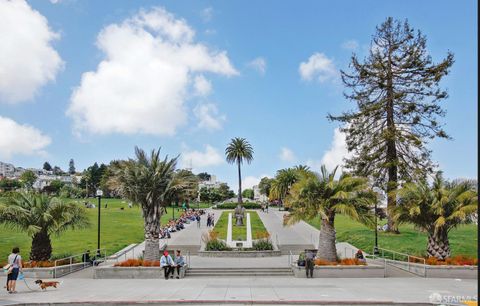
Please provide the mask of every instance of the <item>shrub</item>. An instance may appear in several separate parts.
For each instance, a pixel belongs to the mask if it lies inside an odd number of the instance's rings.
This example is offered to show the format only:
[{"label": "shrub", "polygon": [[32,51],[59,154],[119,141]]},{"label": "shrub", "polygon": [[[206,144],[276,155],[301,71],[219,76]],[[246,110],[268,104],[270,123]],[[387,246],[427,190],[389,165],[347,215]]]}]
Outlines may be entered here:
[{"label": "shrub", "polygon": [[205,244],[205,250],[208,251],[227,251],[231,250],[231,248],[227,246],[225,242],[219,239],[218,238],[219,233],[216,231],[210,230],[209,232],[202,235],[202,239]]},{"label": "shrub", "polygon": [[208,251],[230,251],[231,249],[231,248],[227,246],[225,242],[218,239],[213,239],[215,240],[209,240],[206,244],[205,250]]},{"label": "shrub", "polygon": [[[224,204],[217,205],[216,208],[217,209],[234,209],[237,207],[238,203],[222,203]],[[257,203],[250,203],[246,202],[248,203],[242,203],[242,206],[246,209],[260,209],[261,207],[261,205]]]},{"label": "shrub", "polygon": [[315,259],[314,262],[316,266],[337,266],[335,265],[349,266],[366,265],[366,263],[364,262],[362,262],[355,258],[345,258],[341,259],[336,262],[327,261],[322,259]]},{"label": "shrub", "polygon": [[130,259],[114,264],[115,267],[141,267],[139,266],[148,267],[159,267],[160,265],[160,261],[148,261],[141,259]]},{"label": "shrub", "polygon": [[427,257],[425,263],[429,265],[449,265],[460,266],[465,265],[474,266],[478,265],[478,259],[476,258],[470,258],[462,255],[458,255],[458,256],[446,258],[444,261],[440,260],[435,257]]},{"label": "shrub", "polygon": [[262,239],[253,242],[253,249],[258,251],[269,250],[273,250],[273,246],[271,242],[268,238],[264,238],[266,239]]},{"label": "shrub", "polygon": [[270,236],[269,232],[265,231],[259,231],[255,233],[255,239],[269,239],[270,237]]}]

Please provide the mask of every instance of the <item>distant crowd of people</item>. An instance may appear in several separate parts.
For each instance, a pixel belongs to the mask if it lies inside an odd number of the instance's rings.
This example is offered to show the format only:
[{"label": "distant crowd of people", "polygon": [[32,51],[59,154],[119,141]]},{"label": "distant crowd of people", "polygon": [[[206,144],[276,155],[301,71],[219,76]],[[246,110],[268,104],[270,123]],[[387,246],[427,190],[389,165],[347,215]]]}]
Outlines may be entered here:
[{"label": "distant crowd of people", "polygon": [[198,227],[200,227],[201,215],[205,214],[205,210],[196,210],[192,208],[188,209],[185,208],[178,219],[170,219],[168,223],[163,226],[160,230],[160,239],[166,239],[171,238],[171,233],[179,231],[185,228],[185,224],[189,224],[196,221]]}]

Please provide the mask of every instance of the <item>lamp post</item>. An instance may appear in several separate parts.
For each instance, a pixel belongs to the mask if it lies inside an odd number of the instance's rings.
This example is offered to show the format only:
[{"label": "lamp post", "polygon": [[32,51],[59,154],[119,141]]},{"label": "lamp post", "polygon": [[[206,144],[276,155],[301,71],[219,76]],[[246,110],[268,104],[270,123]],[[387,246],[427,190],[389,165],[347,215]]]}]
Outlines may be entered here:
[{"label": "lamp post", "polygon": [[98,198],[98,227],[97,246],[97,256],[100,256],[100,234],[101,208],[101,198],[103,194],[103,191],[99,189],[96,191],[96,195]]},{"label": "lamp post", "polygon": [[175,220],[174,211],[174,204],[176,203],[172,202],[172,219]]},{"label": "lamp post", "polygon": [[373,251],[374,255],[378,255],[379,254],[378,247],[378,233],[377,216],[377,201],[375,201],[375,234],[375,240],[374,249]]}]

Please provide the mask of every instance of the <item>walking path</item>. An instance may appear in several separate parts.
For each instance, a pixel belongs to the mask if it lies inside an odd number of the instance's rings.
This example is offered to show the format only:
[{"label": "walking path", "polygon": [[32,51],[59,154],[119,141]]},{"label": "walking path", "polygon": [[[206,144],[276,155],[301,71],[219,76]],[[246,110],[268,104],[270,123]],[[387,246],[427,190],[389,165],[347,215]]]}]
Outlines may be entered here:
[{"label": "walking path", "polygon": [[[209,278],[197,277],[177,280],[149,279],[113,279],[103,280],[81,279],[61,279],[61,283],[58,289],[48,289],[44,292],[40,291],[31,292],[25,285],[23,281],[18,282],[17,288],[18,294],[9,295],[3,289],[0,293],[0,305],[12,305],[20,303],[80,303],[90,303],[105,304],[105,302],[123,302],[132,304],[145,303],[153,303],[172,304],[176,303],[209,304],[231,303],[244,304],[254,304],[258,302],[276,304],[309,304],[334,303],[351,305],[355,302],[361,302],[370,304],[405,303],[411,303],[418,305],[432,302],[429,297],[452,298],[460,296],[467,297],[477,297],[477,280],[430,279],[414,278],[407,280],[399,278],[383,279],[306,279],[287,277],[277,277]],[[32,280],[27,280],[30,287],[37,288]]]},{"label": "walking path", "polygon": [[[191,221],[190,224],[185,224],[185,229],[172,233],[170,239],[160,239],[160,247],[161,249],[165,247],[166,244],[169,249],[181,249],[185,253],[188,251],[195,253],[197,252],[201,245],[201,240],[202,234],[208,231],[206,224],[207,214],[212,212],[215,213],[215,219],[218,220],[220,212],[207,209],[205,214],[201,216],[201,225],[199,230],[196,221]],[[142,255],[145,248],[145,242],[142,242],[120,257],[119,260],[124,260],[132,258],[137,258]]]}]

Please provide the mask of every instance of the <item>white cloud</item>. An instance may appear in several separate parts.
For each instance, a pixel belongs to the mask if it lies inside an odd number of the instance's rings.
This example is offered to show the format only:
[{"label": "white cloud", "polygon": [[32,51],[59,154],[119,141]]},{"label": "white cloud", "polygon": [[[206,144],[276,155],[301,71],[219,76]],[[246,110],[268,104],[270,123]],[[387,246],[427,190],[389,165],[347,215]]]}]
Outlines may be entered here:
[{"label": "white cloud", "polygon": [[350,50],[354,51],[358,49],[359,45],[359,43],[355,40],[349,40],[342,43],[342,48],[349,50]]},{"label": "white cloud", "polygon": [[341,132],[339,128],[335,128],[333,137],[332,142],[329,149],[323,154],[321,160],[311,159],[307,160],[306,164],[314,171],[319,171],[322,165],[326,166],[327,170],[332,171],[337,165],[340,168],[337,170],[337,174],[340,174],[344,165],[343,159],[351,157],[351,153],[348,152],[346,142],[346,135]]},{"label": "white cloud", "polygon": [[279,156],[282,161],[290,162],[294,162],[296,159],[294,152],[288,148],[284,147],[280,149],[282,150],[281,151]]},{"label": "white cloud", "polygon": [[179,19],[162,8],[155,8],[148,11],[142,10],[137,14],[119,24],[109,24],[97,36],[97,47],[105,53],[105,59],[99,63],[96,71],[85,72],[82,77],[80,86],[74,90],[67,113],[74,121],[74,131],[79,132],[86,131],[99,134],[118,133],[132,134],[139,133],[158,135],[174,135],[177,129],[186,123],[188,110],[185,104],[186,99],[196,93],[188,93],[190,88],[203,90],[206,94],[209,89],[205,82],[200,81],[204,72],[228,76],[233,76],[239,74],[232,65],[225,51],[212,51],[205,45],[194,41],[195,32],[183,19]]},{"label": "white cloud", "polygon": [[333,170],[337,165],[341,167],[344,164],[343,159],[350,156],[350,155],[347,149],[346,140],[346,135],[342,132],[341,132],[339,128],[335,128],[334,133],[333,139],[329,150],[325,152],[320,162],[325,165],[328,170]]},{"label": "white cloud", "polygon": [[49,1],[53,4],[56,4],[60,2],[60,0],[51,0]]},{"label": "white cloud", "polygon": [[310,81],[316,79],[321,83],[328,81],[335,81],[339,76],[339,72],[335,66],[332,59],[329,59],[325,54],[321,53],[314,53],[308,60],[307,62],[301,62],[299,67],[299,71],[300,75],[303,80]]},{"label": "white cloud", "polygon": [[262,75],[264,75],[266,72],[266,65],[267,67],[266,60],[262,57],[257,57],[248,63],[248,66],[254,69]]},{"label": "white cloud", "polygon": [[8,159],[14,155],[18,154],[25,155],[41,155],[43,156],[47,153],[43,150],[51,143],[51,139],[40,131],[32,126],[20,124],[9,118],[0,116],[0,157],[3,158]]},{"label": "white cloud", "polygon": [[202,96],[206,96],[210,94],[212,90],[212,85],[210,81],[206,79],[203,75],[199,75],[195,77],[194,82],[194,87],[196,94]]},{"label": "white cloud", "polygon": [[222,124],[226,119],[225,115],[221,115],[218,110],[215,104],[211,103],[201,104],[194,108],[194,115],[199,121],[198,125],[200,128],[204,128],[208,130],[218,130],[222,128]]},{"label": "white cloud", "polygon": [[201,14],[202,19],[204,22],[208,22],[212,19],[214,11],[212,7],[207,7],[202,10],[200,14]]},{"label": "white cloud", "polygon": [[31,100],[38,92],[40,88],[50,81],[54,81],[58,72],[63,68],[64,64],[58,53],[52,46],[52,42],[60,37],[49,28],[47,19],[37,11],[32,9],[24,0],[17,1],[0,1],[0,35],[2,42],[0,50],[0,102],[15,103]]},{"label": "white cloud", "polygon": [[261,179],[265,177],[271,178],[271,176],[267,174],[264,174],[257,177],[255,176],[248,176],[242,179],[242,190],[249,189],[253,188],[253,186],[258,185]]},{"label": "white cloud", "polygon": [[189,151],[187,147],[185,147],[181,155],[181,166],[184,168],[189,168],[191,167],[197,170],[199,169],[203,169],[206,167],[217,166],[222,164],[225,162],[223,157],[216,148],[206,144],[204,152],[198,151],[197,150]]}]

